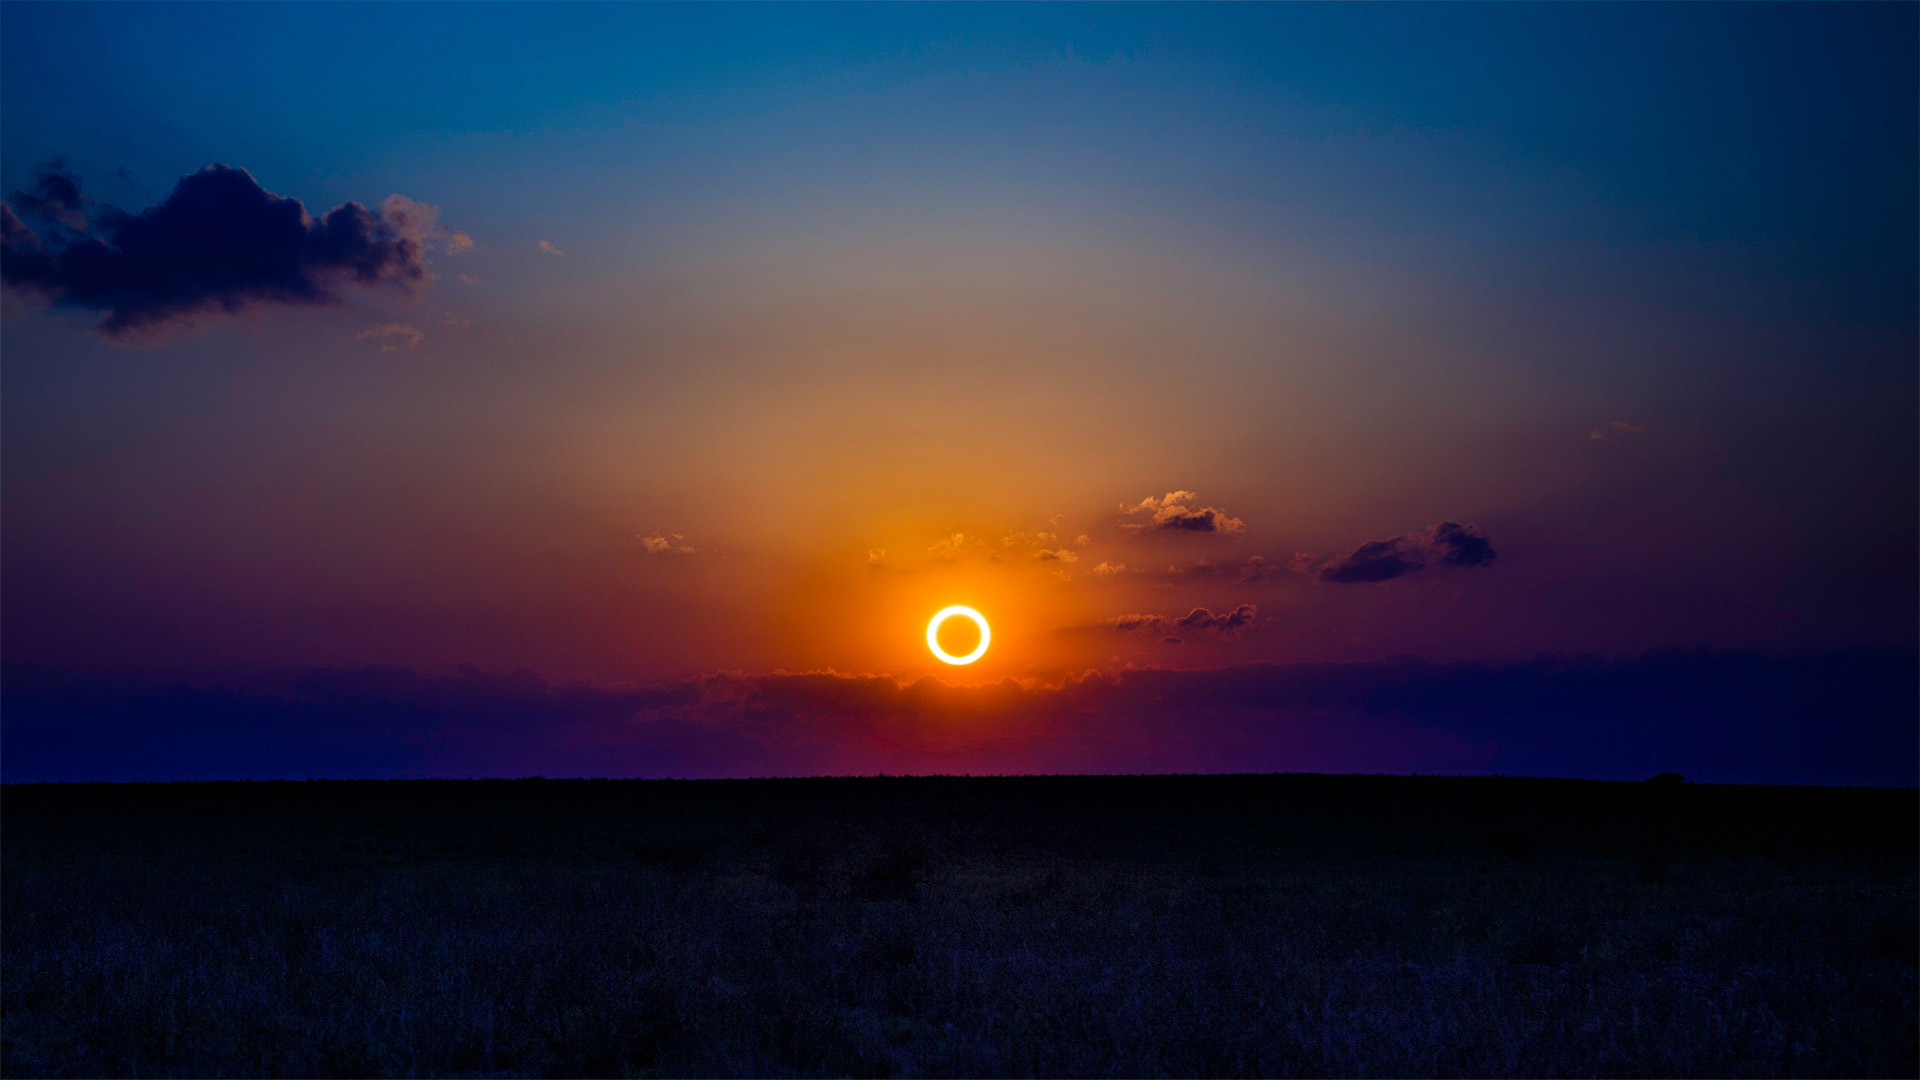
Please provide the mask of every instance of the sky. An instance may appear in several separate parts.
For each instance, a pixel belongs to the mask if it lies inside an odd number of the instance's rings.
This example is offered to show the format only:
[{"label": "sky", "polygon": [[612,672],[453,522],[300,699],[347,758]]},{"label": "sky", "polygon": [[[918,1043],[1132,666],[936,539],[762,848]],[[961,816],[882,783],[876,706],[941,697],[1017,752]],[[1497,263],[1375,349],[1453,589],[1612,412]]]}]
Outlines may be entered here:
[{"label": "sky", "polygon": [[[335,775],[753,775],[854,771],[1498,771],[1633,778],[1685,760],[1695,777],[1914,784],[1920,638],[1920,76],[1920,7],[1879,5],[109,5],[0,2],[0,189],[7,201],[0,335],[0,635],[6,667],[0,772],[7,780]],[[994,637],[977,664],[950,668],[925,648],[926,619],[950,603],[979,608]]]}]

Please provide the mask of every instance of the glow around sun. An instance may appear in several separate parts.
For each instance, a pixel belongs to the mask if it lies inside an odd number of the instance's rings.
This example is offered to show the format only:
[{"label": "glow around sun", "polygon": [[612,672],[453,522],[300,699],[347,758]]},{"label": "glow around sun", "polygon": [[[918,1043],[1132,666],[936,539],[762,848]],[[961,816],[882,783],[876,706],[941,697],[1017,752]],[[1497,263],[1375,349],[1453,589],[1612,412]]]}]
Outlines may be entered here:
[{"label": "glow around sun", "polygon": [[[978,611],[966,606],[955,605],[944,608],[934,615],[927,628],[926,637],[928,647],[937,658],[950,665],[966,665],[974,662],[984,655],[989,647],[991,636],[987,621]],[[979,642],[972,652],[962,656],[955,656],[943,650],[938,639],[939,630],[943,623],[952,617],[962,617],[972,620],[979,630]]]}]

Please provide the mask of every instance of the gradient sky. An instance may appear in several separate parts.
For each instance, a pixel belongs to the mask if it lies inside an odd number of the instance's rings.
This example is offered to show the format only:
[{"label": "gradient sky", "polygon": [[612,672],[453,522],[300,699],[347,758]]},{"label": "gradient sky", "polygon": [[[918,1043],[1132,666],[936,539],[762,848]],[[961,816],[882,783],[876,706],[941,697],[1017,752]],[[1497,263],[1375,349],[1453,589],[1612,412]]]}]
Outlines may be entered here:
[{"label": "gradient sky", "polygon": [[[1134,666],[1213,671],[1251,663],[1522,662],[1545,652],[1630,657],[1683,645],[1797,658],[1849,647],[1899,655],[1920,648],[1920,492],[1916,317],[1920,292],[1920,23],[1914,5],[1130,6],[100,5],[0,4],[0,186],[16,211],[53,161],[98,205],[141,213],[209,164],[232,165],[313,214],[399,195],[437,210],[417,284],[340,289],[337,304],[249,301],[104,333],[106,310],[15,287],[4,298],[4,646],[13,667],[232,684],[266,672],[380,666],[446,677],[460,666],[619,686],[779,671],[1035,684]],[[925,618],[946,603],[972,603],[994,621],[994,648],[972,669],[944,669],[922,645]]]}]

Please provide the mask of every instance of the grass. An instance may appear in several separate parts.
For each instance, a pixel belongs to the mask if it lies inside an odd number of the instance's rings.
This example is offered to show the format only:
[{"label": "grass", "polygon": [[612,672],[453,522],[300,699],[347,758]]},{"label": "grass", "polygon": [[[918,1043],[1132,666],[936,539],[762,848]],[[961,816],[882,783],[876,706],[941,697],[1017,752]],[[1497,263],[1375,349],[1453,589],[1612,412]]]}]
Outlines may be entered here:
[{"label": "grass", "polygon": [[1278,776],[738,781],[353,782],[7,786],[0,794],[5,859],[0,862],[0,1071],[7,1075],[1779,1075],[1914,1076],[1916,1067],[1920,832],[1912,789],[1810,789],[1492,779]]}]

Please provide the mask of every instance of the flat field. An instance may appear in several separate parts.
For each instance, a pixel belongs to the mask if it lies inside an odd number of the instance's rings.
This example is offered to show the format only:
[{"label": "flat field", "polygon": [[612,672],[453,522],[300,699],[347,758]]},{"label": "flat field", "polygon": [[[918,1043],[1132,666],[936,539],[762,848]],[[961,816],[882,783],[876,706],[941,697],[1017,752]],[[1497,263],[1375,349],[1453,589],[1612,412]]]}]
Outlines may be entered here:
[{"label": "flat field", "polygon": [[428,781],[8,786],[0,790],[0,1073],[7,1075],[1394,1075],[1913,1076],[1919,1073],[1920,802],[1913,789],[1785,788],[1515,779],[1287,775],[674,781]]}]

